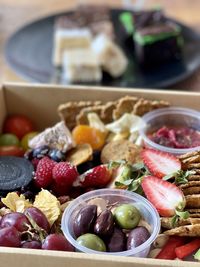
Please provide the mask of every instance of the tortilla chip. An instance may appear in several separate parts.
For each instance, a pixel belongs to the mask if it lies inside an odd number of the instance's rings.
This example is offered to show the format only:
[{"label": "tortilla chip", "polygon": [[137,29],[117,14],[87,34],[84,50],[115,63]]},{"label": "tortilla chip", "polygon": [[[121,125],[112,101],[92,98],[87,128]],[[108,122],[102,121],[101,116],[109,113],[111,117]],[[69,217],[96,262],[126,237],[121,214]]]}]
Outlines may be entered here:
[{"label": "tortilla chip", "polygon": [[200,194],[192,194],[194,195],[189,195],[185,196],[186,202],[186,207],[189,208],[200,208]]},{"label": "tortilla chip", "polygon": [[66,161],[68,161],[72,164],[76,166],[77,166],[89,160],[92,160],[93,150],[90,144],[79,144],[73,149],[68,152],[70,153],[67,153]]},{"label": "tortilla chip", "polygon": [[198,237],[196,236],[200,237],[200,224],[195,224],[193,225],[188,225],[177,227],[173,229],[165,231],[164,234],[169,235],[185,236],[194,237]]},{"label": "tortilla chip", "polygon": [[141,160],[140,155],[141,149],[142,148],[138,146],[127,140],[117,140],[119,141],[115,141],[109,142],[107,145],[106,144],[102,150],[101,155],[101,162],[105,164],[111,161],[115,161],[124,160],[128,162],[133,163],[140,162]]}]

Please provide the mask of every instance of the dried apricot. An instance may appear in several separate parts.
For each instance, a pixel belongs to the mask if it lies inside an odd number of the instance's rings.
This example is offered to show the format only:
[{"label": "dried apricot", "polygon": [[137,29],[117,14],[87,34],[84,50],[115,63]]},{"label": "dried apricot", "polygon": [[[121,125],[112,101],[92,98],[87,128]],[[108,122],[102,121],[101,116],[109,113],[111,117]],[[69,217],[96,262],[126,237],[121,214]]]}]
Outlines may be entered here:
[{"label": "dried apricot", "polygon": [[101,149],[105,142],[105,137],[106,137],[105,133],[104,133],[97,129],[91,127],[87,125],[79,125],[75,127],[72,132],[72,135],[76,143],[76,144],[80,144],[87,143],[91,145],[94,150],[97,149]]}]

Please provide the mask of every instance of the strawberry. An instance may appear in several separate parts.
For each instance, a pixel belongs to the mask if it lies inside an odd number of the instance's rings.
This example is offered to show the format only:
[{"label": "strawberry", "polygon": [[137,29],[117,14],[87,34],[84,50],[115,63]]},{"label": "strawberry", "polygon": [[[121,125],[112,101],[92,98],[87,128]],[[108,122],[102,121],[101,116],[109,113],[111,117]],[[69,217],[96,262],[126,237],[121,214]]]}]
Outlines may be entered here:
[{"label": "strawberry", "polygon": [[42,188],[46,188],[51,184],[53,180],[52,177],[52,171],[54,167],[57,163],[47,157],[45,157],[41,159],[37,165],[35,176],[35,183],[37,187]]},{"label": "strawberry", "polygon": [[54,166],[52,174],[53,176],[53,183],[52,188],[58,195],[62,195],[68,192],[71,187],[73,183],[77,178],[79,174],[78,173],[76,167],[71,164],[72,163],[66,162],[61,162],[57,164]]},{"label": "strawberry", "polygon": [[185,206],[185,200],[184,196],[182,192],[176,185],[153,176],[145,176],[142,181],[141,185],[145,194],[147,198],[155,207],[160,215],[164,217],[170,217],[174,215],[175,215],[177,210],[181,211]]},{"label": "strawberry", "polygon": [[152,175],[153,175],[159,178],[163,178],[164,176],[172,174],[177,172],[181,170],[181,163],[174,155],[156,150],[147,148],[142,151],[141,156],[144,163]]},{"label": "strawberry", "polygon": [[112,174],[110,170],[104,165],[100,165],[95,167],[94,168],[87,171],[78,177],[78,180],[75,181],[74,185],[80,185],[84,187],[94,187],[96,188],[105,186],[111,180],[112,176]]}]

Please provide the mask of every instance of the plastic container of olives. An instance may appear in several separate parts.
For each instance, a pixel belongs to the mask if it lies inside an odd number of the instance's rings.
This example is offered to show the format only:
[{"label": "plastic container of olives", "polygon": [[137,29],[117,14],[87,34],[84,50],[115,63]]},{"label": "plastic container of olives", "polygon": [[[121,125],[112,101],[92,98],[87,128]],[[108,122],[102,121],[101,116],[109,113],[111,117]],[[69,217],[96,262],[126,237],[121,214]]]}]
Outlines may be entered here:
[{"label": "plastic container of olives", "polygon": [[[75,248],[78,252],[102,254],[121,256],[146,257],[148,255],[151,245],[154,241],[159,233],[160,229],[160,218],[156,210],[148,200],[141,196],[135,193],[126,190],[114,189],[100,189],[98,190],[91,191],[80,196],[71,202],[69,206],[65,210],[62,216],[61,228],[65,236],[68,240]],[[74,223],[75,219],[81,208],[88,205],[97,198],[99,198],[106,200],[108,206],[112,207],[114,209],[120,205],[125,204],[131,204],[135,206],[140,213],[143,220],[150,227],[149,234],[149,238],[143,243],[135,248],[118,252],[103,252],[94,250],[81,245],[76,241],[76,237],[74,231]]]}]

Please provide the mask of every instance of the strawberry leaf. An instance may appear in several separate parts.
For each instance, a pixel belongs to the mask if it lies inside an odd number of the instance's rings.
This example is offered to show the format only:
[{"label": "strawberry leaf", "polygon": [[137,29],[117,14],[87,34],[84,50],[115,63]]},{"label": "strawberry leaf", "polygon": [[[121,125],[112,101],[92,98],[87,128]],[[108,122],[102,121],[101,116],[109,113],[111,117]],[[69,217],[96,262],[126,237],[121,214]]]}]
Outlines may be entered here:
[{"label": "strawberry leaf", "polygon": [[188,211],[181,211],[175,210],[175,214],[176,213],[171,219],[171,223],[172,227],[176,227],[179,219],[181,219],[179,218],[186,220],[184,219],[188,219],[190,215]]}]

